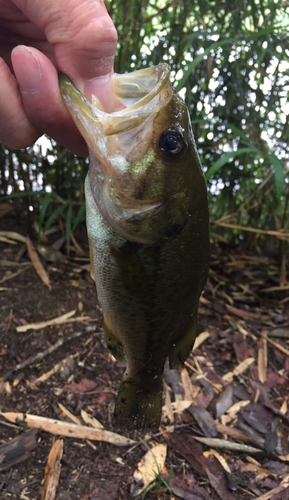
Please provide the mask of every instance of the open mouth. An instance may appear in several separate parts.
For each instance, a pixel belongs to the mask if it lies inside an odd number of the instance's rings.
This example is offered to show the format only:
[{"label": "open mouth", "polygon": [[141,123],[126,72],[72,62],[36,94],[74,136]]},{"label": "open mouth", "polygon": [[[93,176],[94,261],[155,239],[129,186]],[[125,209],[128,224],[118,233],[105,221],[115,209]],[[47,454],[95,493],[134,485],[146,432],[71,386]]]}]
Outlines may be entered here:
[{"label": "open mouth", "polygon": [[[115,73],[112,77],[112,91],[114,98],[114,110],[111,114],[105,112],[99,100],[94,96],[92,96],[92,103],[81,94],[74,86],[69,78],[63,74],[59,74],[59,83],[62,95],[76,122],[77,126],[80,119],[79,114],[80,113],[96,124],[103,135],[108,136],[128,131],[138,126],[153,113],[154,115],[163,106],[170,96],[170,89],[168,85],[170,72],[167,64],[163,63],[156,66],[140,70],[133,73],[121,75]],[[85,139],[88,138],[83,134]]]}]

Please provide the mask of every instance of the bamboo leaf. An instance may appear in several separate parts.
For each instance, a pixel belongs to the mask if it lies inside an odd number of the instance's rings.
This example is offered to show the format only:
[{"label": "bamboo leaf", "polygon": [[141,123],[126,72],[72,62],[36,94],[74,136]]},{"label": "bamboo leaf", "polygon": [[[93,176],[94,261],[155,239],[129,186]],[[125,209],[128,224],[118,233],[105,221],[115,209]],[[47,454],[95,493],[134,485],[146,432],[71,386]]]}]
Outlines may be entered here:
[{"label": "bamboo leaf", "polygon": [[181,90],[184,86],[187,80],[191,74],[194,68],[202,61],[204,57],[210,53],[213,50],[224,45],[229,44],[234,42],[234,38],[232,38],[221,41],[218,41],[209,46],[207,49],[205,49],[203,53],[198,55],[189,65],[187,70],[185,71],[184,72],[183,76],[178,82],[175,88],[177,92]]},{"label": "bamboo leaf", "polygon": [[73,232],[81,220],[85,220],[84,214],[85,212],[85,203],[83,203],[80,208],[75,219],[74,220],[72,228],[72,230]]},{"label": "bamboo leaf", "polygon": [[46,223],[44,228],[45,228],[46,231],[53,223],[61,213],[65,210],[66,206],[67,205],[60,205],[60,206],[56,208],[52,214],[51,214]]},{"label": "bamboo leaf", "polygon": [[270,157],[271,164],[273,165],[274,171],[275,180],[277,197],[279,201],[284,189],[284,166],[283,162],[280,161],[275,154],[271,154]]},{"label": "bamboo leaf", "polygon": [[269,26],[256,32],[253,31],[248,33],[248,30],[245,34],[245,35],[247,39],[257,38],[264,35],[271,33],[272,33],[276,30],[280,29],[281,26],[274,25],[270,25],[272,26]]},{"label": "bamboo leaf", "polygon": [[260,153],[257,148],[253,147],[248,147],[246,148],[241,148],[235,151],[229,152],[227,153],[213,164],[213,166],[205,173],[206,180],[209,180],[221,167],[227,163],[233,158],[245,153],[255,153],[257,157]]}]

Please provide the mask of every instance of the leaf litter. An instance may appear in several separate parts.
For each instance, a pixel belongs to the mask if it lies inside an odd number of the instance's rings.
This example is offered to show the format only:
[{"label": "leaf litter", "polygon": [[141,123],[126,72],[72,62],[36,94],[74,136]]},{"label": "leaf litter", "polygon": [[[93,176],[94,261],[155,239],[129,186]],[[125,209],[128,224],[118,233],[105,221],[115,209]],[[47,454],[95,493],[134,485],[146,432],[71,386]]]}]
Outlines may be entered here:
[{"label": "leaf litter", "polygon": [[[44,464],[51,448],[53,460],[50,464],[52,479],[50,498],[76,500],[125,499],[132,498],[162,499],[180,498],[186,500],[230,499],[286,500],[289,496],[289,314],[288,283],[281,280],[277,259],[259,253],[239,252],[223,242],[213,246],[210,276],[199,306],[199,336],[192,353],[182,369],[170,371],[166,366],[164,375],[165,395],[162,420],[158,433],[138,437],[136,433],[115,430],[112,418],[114,399],[123,369],[121,362],[116,362],[105,347],[101,316],[87,265],[77,264],[78,253],[45,264],[45,274],[38,278],[33,267],[28,267],[31,257],[20,247],[28,241],[15,226],[15,231],[1,233],[0,254],[1,272],[12,266],[26,269],[25,273],[12,275],[1,293],[0,348],[0,494],[3,499],[24,497],[41,498],[41,481],[45,476]],[[26,477],[27,466],[34,479],[29,483]],[[35,441],[35,432],[40,433],[42,440]],[[20,339],[16,329],[23,326]],[[86,248],[86,242],[80,241],[80,248]],[[57,433],[63,439],[53,441]],[[60,450],[63,440],[63,457]]]}]

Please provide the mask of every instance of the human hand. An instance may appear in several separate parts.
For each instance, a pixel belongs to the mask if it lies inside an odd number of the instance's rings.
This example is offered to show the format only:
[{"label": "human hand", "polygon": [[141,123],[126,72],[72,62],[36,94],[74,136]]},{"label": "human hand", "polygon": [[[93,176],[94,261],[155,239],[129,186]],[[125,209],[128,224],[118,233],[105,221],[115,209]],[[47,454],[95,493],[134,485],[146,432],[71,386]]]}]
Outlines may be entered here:
[{"label": "human hand", "polygon": [[30,146],[44,133],[48,135],[78,155],[87,155],[87,147],[75,126],[63,102],[59,89],[57,71],[61,71],[69,76],[77,88],[89,98],[94,94],[100,99],[106,109],[109,105],[111,90],[110,78],[117,39],[116,30],[102,0],[37,0],[0,0],[0,142],[9,147],[19,149]]}]

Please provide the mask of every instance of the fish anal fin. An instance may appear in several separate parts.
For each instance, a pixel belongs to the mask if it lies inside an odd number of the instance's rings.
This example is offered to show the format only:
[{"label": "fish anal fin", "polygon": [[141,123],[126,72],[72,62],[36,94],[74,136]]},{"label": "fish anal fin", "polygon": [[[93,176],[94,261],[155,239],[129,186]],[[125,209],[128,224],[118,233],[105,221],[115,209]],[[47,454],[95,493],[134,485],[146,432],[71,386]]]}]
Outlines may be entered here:
[{"label": "fish anal fin", "polygon": [[169,363],[171,369],[181,366],[184,362],[189,356],[193,347],[196,338],[197,332],[197,312],[195,312],[190,323],[188,328],[186,332],[182,337],[171,350],[169,354]]}]

